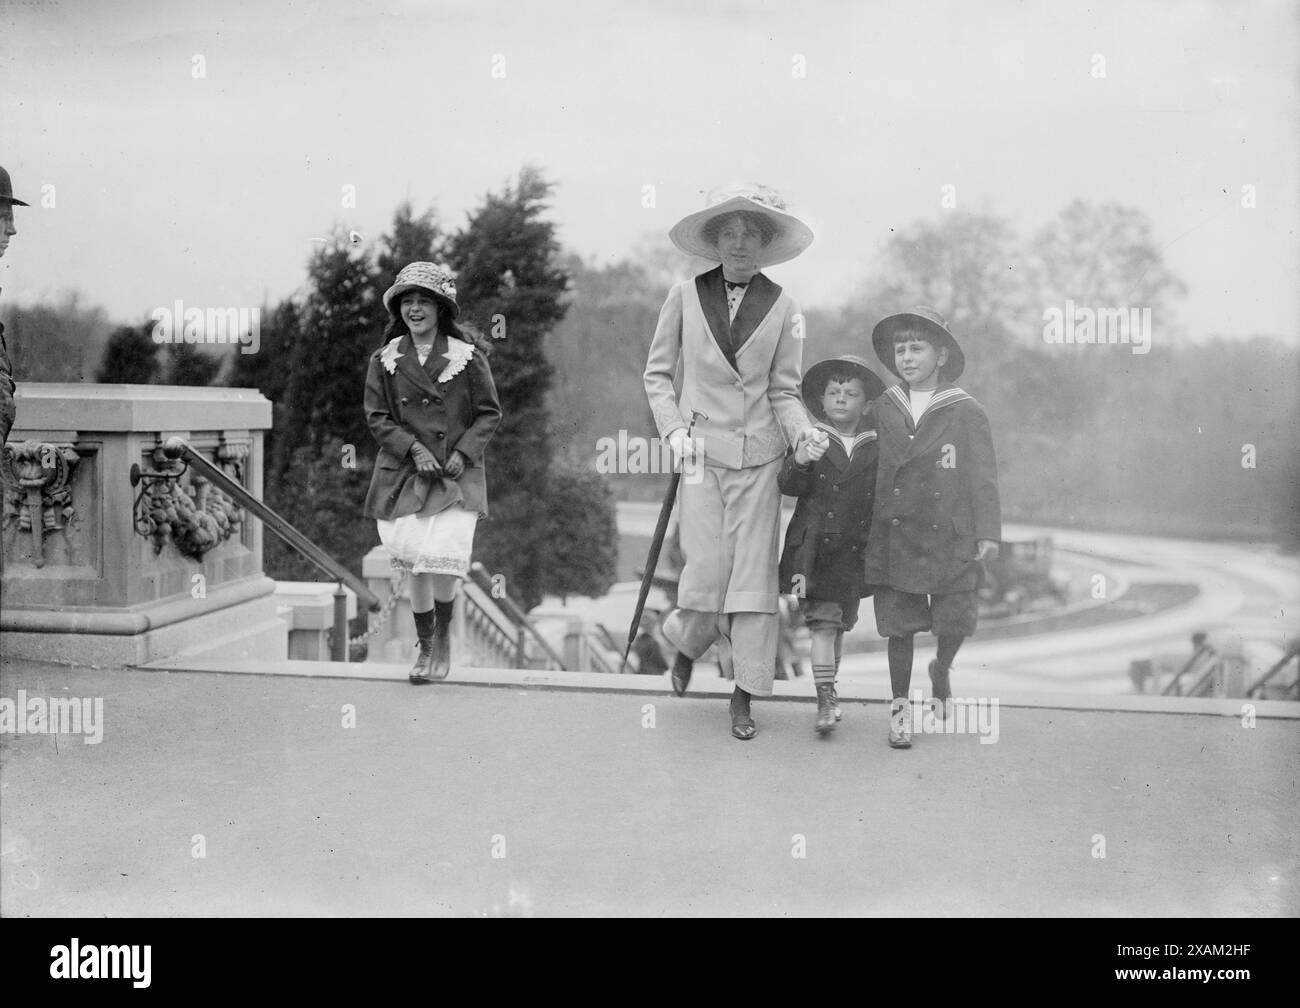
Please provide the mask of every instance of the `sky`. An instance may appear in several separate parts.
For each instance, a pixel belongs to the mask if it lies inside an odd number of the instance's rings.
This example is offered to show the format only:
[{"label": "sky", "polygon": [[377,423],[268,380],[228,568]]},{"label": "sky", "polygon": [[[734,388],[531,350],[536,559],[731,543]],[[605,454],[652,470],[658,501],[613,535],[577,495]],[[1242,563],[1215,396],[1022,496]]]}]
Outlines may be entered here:
[{"label": "sky", "polygon": [[[313,244],[338,225],[377,240],[401,200],[434,207],[449,229],[529,161],[557,185],[550,212],[565,247],[597,263],[617,261],[701,206],[707,189],[748,179],[776,187],[818,235],[807,254],[767,272],[808,307],[833,307],[865,284],[892,229],[952,212],[941,199],[955,191],[957,208],[999,213],[1027,237],[1075,199],[1131,205],[1149,216],[1168,265],[1189,287],[1176,312],[1186,338],[1264,333],[1300,342],[1300,258],[1297,251],[1300,7],[1280,0],[1070,0],[1054,3],[806,0],[795,3],[695,0],[519,3],[340,0],[200,3],[102,0],[0,0],[0,160],[31,209],[17,208],[18,233],[0,265],[5,300],[32,304],[75,290],[119,321],[139,321],[158,306],[240,307],[272,303],[300,288]],[[1243,206],[1243,186],[1253,187],[1254,208]]]}]

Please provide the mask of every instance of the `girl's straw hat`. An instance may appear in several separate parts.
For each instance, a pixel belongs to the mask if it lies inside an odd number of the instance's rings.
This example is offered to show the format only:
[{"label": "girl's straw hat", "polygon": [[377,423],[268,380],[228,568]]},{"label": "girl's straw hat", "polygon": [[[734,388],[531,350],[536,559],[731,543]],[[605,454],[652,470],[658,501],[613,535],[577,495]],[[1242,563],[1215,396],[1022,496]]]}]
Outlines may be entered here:
[{"label": "girl's straw hat", "polygon": [[413,289],[425,290],[448,307],[453,319],[459,315],[459,309],[456,299],[456,288],[452,271],[447,267],[428,262],[414,262],[404,267],[398,274],[393,285],[384,294],[382,300],[387,311],[393,315],[398,315],[398,301],[401,295]]}]

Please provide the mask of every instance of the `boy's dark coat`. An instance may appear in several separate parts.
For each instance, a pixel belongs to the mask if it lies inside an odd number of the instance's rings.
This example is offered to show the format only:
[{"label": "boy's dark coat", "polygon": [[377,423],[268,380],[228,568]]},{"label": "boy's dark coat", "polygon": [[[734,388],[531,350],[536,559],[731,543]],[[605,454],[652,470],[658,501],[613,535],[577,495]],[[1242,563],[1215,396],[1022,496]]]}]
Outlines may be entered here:
[{"label": "boy's dark coat", "polygon": [[[858,443],[850,460],[840,442],[833,438],[826,454],[803,471],[794,461],[793,450],[788,452],[778,480],[782,493],[799,498],[786,535],[779,571],[782,592],[831,601],[861,598],[872,593],[864,578],[862,557],[868,540],[876,478],[877,447],[874,438]],[[800,592],[793,579],[800,573],[804,579]],[[863,426],[869,428],[875,425],[869,413]]]},{"label": "boy's dark coat", "polygon": [[[435,380],[446,366],[447,337],[439,332],[425,365],[421,367],[409,334],[400,340],[395,371],[390,374],[382,363],[384,348],[375,351],[369,361],[364,398],[368,425],[380,447],[364,509],[366,517],[389,520],[417,513],[434,513],[459,501],[467,509],[488,515],[484,456],[486,445],[501,420],[501,411],[489,366],[478,347],[463,369],[444,384]],[[420,477],[408,452],[417,438],[444,465],[454,448],[468,459],[460,479]]]},{"label": "boy's dark coat", "polygon": [[977,539],[1001,539],[1000,505],[996,477],[996,462],[988,420],[980,404],[956,386],[942,381],[917,430],[913,428],[905,385],[895,385],[875,401],[879,454],[875,493],[876,505],[865,560],[866,582],[916,594],[944,594],[975,589],[978,585]]}]

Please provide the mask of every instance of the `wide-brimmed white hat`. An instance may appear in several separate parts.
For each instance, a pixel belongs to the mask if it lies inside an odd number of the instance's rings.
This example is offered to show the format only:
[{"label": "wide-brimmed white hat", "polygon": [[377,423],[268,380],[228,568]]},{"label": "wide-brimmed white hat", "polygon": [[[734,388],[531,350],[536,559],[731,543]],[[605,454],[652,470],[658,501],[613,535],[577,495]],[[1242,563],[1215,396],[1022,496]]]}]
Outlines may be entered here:
[{"label": "wide-brimmed white hat", "polygon": [[705,230],[709,222],[731,212],[746,211],[761,215],[773,225],[774,233],[759,253],[758,263],[761,268],[790,260],[802,253],[813,241],[814,236],[810,227],[786,208],[786,203],[774,189],[758,184],[746,183],[720,187],[708,193],[705,209],[684,217],[669,232],[670,239],[682,252],[713,261],[721,260],[715,243],[706,239]]},{"label": "wide-brimmed white hat", "polygon": [[404,293],[413,289],[423,289],[448,306],[454,319],[460,313],[456,298],[455,275],[449,268],[431,262],[413,262],[404,267],[398,274],[393,285],[384,293],[382,300],[386,309],[393,315],[397,314],[396,300]]}]

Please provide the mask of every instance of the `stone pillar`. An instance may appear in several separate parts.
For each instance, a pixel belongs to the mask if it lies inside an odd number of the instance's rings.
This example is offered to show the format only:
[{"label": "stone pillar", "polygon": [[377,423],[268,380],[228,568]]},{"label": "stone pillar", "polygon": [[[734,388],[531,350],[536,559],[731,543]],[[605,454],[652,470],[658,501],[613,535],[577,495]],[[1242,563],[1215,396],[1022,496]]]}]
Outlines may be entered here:
[{"label": "stone pillar", "polygon": [[103,667],[141,664],[178,655],[285,658],[287,646],[286,624],[275,615],[274,584],[262,571],[263,525],[187,471],[171,482],[131,484],[133,465],[147,474],[170,469],[157,450],[168,437],[182,436],[252,493],[262,497],[263,432],[271,426],[271,404],[257,390],[133,385],[18,383],[16,424],[4,449],[3,597],[0,601],[0,648],[6,657]]}]

